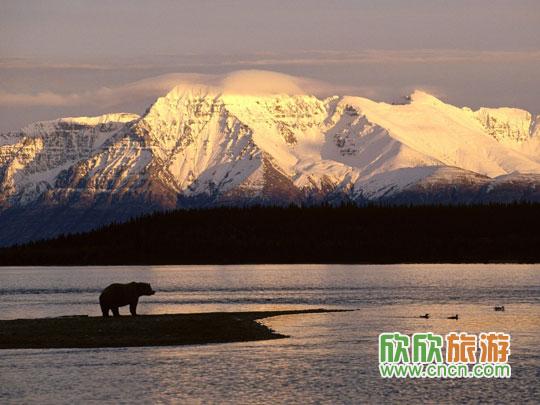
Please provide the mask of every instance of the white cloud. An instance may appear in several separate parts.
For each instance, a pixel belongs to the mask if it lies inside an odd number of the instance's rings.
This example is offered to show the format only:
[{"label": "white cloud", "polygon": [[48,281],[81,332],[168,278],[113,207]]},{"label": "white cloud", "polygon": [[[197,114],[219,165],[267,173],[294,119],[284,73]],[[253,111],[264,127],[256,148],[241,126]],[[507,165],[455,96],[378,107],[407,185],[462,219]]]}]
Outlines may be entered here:
[{"label": "white cloud", "polygon": [[178,74],[167,74],[113,87],[104,87],[94,90],[90,90],[78,93],[56,93],[51,91],[36,93],[16,93],[0,91],[0,106],[11,106],[21,107],[28,106],[54,106],[99,105],[106,106],[119,104],[123,101],[135,98],[148,97],[157,97],[165,93],[177,84],[191,80],[195,82],[198,80],[200,75]]},{"label": "white cloud", "polygon": [[256,70],[244,70],[231,73],[223,77],[220,84],[221,89],[225,93],[248,94],[289,94],[293,95],[300,94],[313,94],[317,95],[330,92],[337,90],[336,87],[321,81],[293,76],[275,72]]},{"label": "white cloud", "polygon": [[353,89],[331,85],[321,81],[293,76],[275,72],[254,70],[244,70],[222,75],[174,73],[153,77],[130,83],[113,87],[104,87],[79,93],[68,93],[42,92],[33,94],[21,93],[0,92],[0,106],[21,107],[46,106],[50,107],[69,106],[94,106],[98,105],[102,107],[119,105],[128,100],[155,98],[164,95],[174,87],[205,87],[216,92],[246,94],[303,94],[326,95],[333,93],[342,93]]},{"label": "white cloud", "polygon": [[76,94],[65,95],[52,92],[42,92],[33,94],[17,93],[13,93],[0,91],[0,106],[9,107],[20,107],[43,106],[65,106],[71,103],[80,103],[80,96]]}]

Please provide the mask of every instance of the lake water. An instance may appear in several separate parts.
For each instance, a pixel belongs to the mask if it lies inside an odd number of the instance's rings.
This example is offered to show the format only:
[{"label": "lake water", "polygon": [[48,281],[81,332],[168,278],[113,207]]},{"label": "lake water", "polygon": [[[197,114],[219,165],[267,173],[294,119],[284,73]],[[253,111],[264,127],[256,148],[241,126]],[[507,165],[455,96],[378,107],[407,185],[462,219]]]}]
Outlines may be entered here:
[{"label": "lake water", "polygon": [[[364,266],[310,265],[270,266],[213,266],[46,268],[0,268],[0,319],[29,318],[76,314],[100,315],[97,296],[101,289],[112,282],[147,281],[159,292],[154,296],[141,298],[138,313],[161,313],[290,309],[323,307],[359,309],[353,312],[284,316],[266,319],[263,323],[292,338],[260,342],[148,348],[17,350],[0,351],[0,402],[78,403],[82,402],[141,403],[307,403],[456,402],[540,403],[540,265],[410,265]],[[431,331],[442,334],[452,331],[478,333],[482,331],[504,331],[512,334],[511,379],[386,380],[379,377],[377,336],[380,332],[408,333]],[[494,305],[505,305],[506,312],[494,312]],[[429,320],[417,318],[426,312],[432,314]],[[459,321],[445,319],[457,313]]]}]

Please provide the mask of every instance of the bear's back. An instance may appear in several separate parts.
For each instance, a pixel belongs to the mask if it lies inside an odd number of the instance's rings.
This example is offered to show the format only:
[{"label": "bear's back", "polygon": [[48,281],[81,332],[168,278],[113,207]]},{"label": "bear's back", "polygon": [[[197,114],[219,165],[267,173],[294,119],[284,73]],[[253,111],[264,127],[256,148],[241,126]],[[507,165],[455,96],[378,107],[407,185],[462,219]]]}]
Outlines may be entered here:
[{"label": "bear's back", "polygon": [[133,282],[128,284],[114,283],[105,288],[100,295],[100,303],[112,304],[120,306],[129,304],[138,298],[136,283]]}]

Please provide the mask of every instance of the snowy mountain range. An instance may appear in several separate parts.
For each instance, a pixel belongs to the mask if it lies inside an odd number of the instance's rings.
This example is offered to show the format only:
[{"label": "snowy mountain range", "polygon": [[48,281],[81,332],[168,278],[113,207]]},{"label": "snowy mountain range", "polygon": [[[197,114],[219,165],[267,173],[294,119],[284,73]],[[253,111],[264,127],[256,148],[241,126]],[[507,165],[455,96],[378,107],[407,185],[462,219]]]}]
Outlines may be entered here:
[{"label": "snowy mountain range", "polygon": [[402,104],[387,104],[350,96],[335,96],[322,99],[309,95],[264,94],[256,95],[221,92],[211,88],[179,86],[160,98],[142,115],[118,113],[94,117],[66,118],[32,124],[18,131],[0,135],[0,233],[0,245],[83,230],[156,210],[220,205],[337,203],[347,201],[363,204],[367,202],[403,203],[477,203],[527,201],[540,201],[540,119],[523,110],[510,108],[482,108],[476,111],[447,104],[428,93],[416,91]]}]

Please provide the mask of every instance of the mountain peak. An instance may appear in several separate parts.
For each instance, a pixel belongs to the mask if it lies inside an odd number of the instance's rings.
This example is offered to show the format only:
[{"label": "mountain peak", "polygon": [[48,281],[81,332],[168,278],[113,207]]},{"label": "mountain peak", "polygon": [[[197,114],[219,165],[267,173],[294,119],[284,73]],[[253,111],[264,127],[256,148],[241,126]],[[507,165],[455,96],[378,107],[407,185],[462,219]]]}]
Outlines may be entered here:
[{"label": "mountain peak", "polygon": [[438,105],[445,104],[445,103],[433,95],[422,90],[414,90],[409,97],[412,103],[421,103],[425,104]]}]

